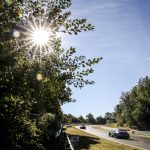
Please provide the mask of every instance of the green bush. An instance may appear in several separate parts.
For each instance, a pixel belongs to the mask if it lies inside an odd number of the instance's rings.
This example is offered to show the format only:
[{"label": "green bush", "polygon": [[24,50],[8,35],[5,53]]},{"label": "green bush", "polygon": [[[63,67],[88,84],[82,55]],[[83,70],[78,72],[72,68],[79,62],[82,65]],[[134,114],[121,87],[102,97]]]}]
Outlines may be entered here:
[{"label": "green bush", "polygon": [[25,103],[20,97],[10,96],[6,96],[8,97],[1,98],[0,101],[0,145],[0,149],[11,150],[26,149],[24,150],[28,149],[33,150],[31,149],[38,150],[45,150],[40,142],[39,135],[40,137],[41,131],[36,127],[35,123],[30,120],[28,116],[29,112]]},{"label": "green bush", "polygon": [[50,150],[55,149],[57,148],[55,147],[57,142],[56,136],[56,132],[60,129],[61,125],[60,127],[60,121],[57,121],[59,120],[55,117],[56,116],[50,113],[47,113],[45,114],[41,117],[38,120],[38,127],[41,131],[42,132],[42,136],[41,139],[43,139],[43,145],[46,149],[50,148],[52,149]]},{"label": "green bush", "polygon": [[50,136],[55,136],[56,132],[60,129],[60,121],[58,121],[56,117],[54,117],[56,116],[50,113],[48,113],[44,114],[41,118],[39,118],[38,126],[39,128],[45,135]]}]

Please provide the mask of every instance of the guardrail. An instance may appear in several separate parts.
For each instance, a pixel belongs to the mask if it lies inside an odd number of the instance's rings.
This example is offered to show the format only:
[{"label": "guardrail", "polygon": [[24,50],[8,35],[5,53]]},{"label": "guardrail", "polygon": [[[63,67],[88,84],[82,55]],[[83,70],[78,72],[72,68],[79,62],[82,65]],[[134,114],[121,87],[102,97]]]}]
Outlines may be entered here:
[{"label": "guardrail", "polygon": [[74,149],[71,142],[69,137],[66,132],[60,132],[62,133],[58,132],[59,135],[57,136],[56,141],[56,150],[74,150]]},{"label": "guardrail", "polygon": [[65,150],[74,150],[74,149],[68,135],[64,132],[65,140]]}]

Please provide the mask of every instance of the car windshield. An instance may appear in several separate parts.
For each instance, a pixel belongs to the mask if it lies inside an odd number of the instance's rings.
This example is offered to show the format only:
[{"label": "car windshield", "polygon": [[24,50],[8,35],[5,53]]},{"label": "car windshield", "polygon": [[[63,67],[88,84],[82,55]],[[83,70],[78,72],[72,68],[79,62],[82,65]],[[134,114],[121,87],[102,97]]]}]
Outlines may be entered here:
[{"label": "car windshield", "polygon": [[118,129],[118,132],[126,132],[126,130],[122,129]]}]

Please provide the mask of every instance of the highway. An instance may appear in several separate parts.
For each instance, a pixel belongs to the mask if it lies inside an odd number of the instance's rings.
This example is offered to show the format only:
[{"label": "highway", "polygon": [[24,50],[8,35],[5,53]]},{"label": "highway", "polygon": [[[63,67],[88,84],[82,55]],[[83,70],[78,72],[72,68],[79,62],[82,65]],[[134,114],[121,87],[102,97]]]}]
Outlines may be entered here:
[{"label": "highway", "polygon": [[[150,138],[141,137],[137,136],[131,136],[130,139],[126,140],[128,139],[118,139],[111,137],[108,136],[108,132],[107,130],[99,129],[92,128],[94,127],[91,125],[86,125],[86,129],[83,130],[82,128],[82,130],[88,133],[95,135],[99,137],[104,138],[108,140],[116,142],[122,144],[128,145],[133,147],[140,148],[144,150],[150,150]],[[78,127],[77,125],[76,128],[80,129],[79,125]]]}]

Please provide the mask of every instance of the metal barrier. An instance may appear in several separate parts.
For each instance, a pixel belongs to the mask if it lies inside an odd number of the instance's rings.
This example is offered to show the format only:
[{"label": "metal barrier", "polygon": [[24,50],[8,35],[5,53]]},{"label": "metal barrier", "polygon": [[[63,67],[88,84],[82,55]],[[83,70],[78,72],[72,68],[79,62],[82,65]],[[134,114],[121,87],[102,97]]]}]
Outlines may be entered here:
[{"label": "metal barrier", "polygon": [[68,135],[67,136],[66,132],[61,132],[61,135],[60,133],[58,137],[57,135],[56,142],[57,140],[56,145],[56,150],[74,150],[74,149]]},{"label": "metal barrier", "polygon": [[65,150],[74,150],[74,149],[68,135],[64,132],[65,136],[64,134],[65,138]]}]

